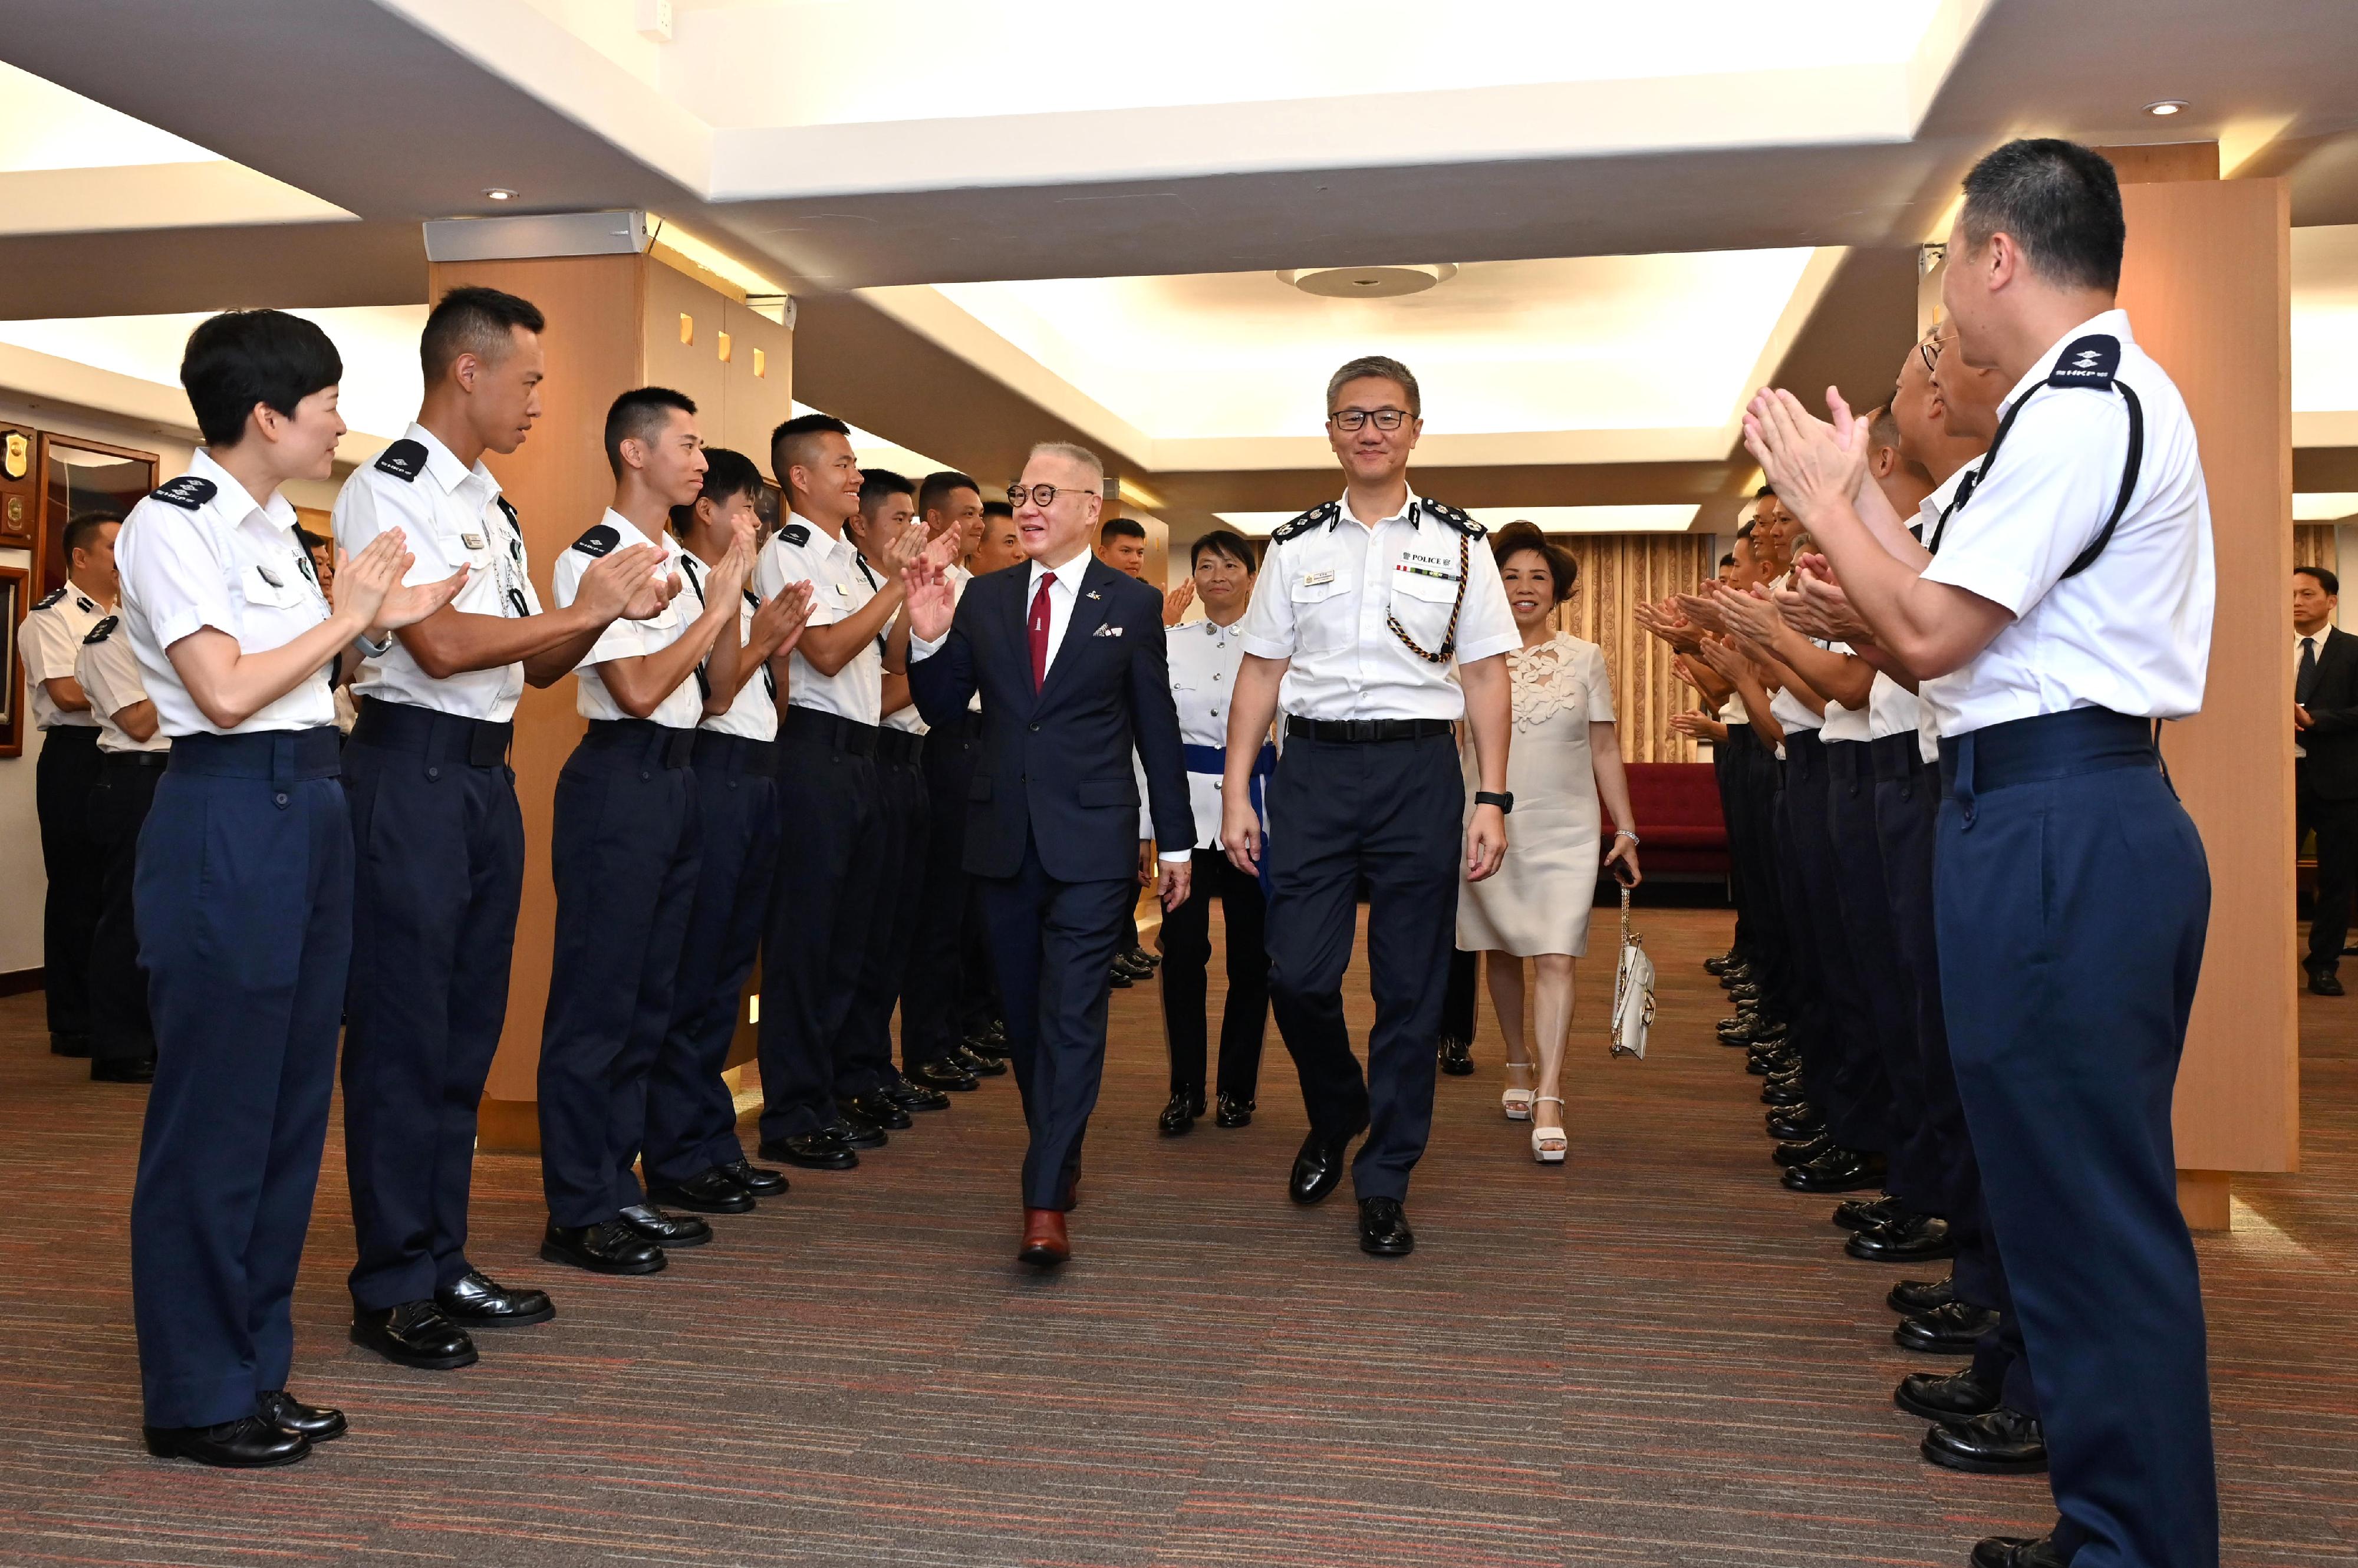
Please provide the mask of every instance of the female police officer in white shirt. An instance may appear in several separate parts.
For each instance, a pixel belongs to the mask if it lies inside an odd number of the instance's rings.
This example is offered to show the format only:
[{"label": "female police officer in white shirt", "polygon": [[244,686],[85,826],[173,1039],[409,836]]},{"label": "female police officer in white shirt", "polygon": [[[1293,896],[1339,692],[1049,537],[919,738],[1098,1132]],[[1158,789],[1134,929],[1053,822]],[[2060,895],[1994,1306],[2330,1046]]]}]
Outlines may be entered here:
[{"label": "female police officer in white shirt", "polygon": [[2049,1537],[1985,1539],[1972,1556],[1982,1568],[2216,1568],[2218,1531],[2202,1311],[2195,1257],[2176,1198],[2169,1110],[2206,929],[2210,884],[2202,845],[2161,769],[2154,721],[2193,714],[2201,702],[2214,601],[2212,535],[2194,431],[2179,393],[2113,307],[2125,232],[2113,168],[2093,151],[2061,141],[2017,141],[1975,166],[1949,251],[1943,297],[1968,362],[2000,367],[2016,384],[1974,490],[1929,556],[1861,478],[1864,438],[1836,398],[1833,428],[1812,421],[1787,394],[1761,394],[1747,419],[1747,441],[1812,530],[1885,656],[1918,676],[1940,717],[1943,801],[1936,856],[1937,935],[1951,1053],[2043,1420],[2059,1521]]},{"label": "female police officer in white shirt", "polygon": [[124,622],[173,756],[141,837],[134,894],[158,1050],[132,1211],[133,1281],[150,1453],[237,1467],[291,1463],[345,1429],[341,1414],[297,1403],[286,1390],[293,1345],[289,1305],[321,1158],[351,943],[353,852],[340,771],[330,680],[363,637],[373,646],[449,600],[465,576],[400,589],[411,557],[396,528],[345,564],[336,609],[321,594],[280,484],[329,477],[343,424],[336,412],[340,356],[316,325],[266,309],[214,316],[191,333],[180,373],[206,442],[186,472],[134,507],[118,541]]}]

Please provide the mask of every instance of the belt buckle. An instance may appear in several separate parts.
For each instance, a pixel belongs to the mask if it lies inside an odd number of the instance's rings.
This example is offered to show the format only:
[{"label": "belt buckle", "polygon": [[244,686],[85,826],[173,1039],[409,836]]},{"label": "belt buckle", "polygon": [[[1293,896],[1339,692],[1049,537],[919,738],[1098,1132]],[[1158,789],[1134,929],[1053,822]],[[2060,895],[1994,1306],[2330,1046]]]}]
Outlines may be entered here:
[{"label": "belt buckle", "polygon": [[1353,741],[1370,742],[1379,740],[1379,721],[1373,719],[1355,719],[1347,721],[1347,739]]}]

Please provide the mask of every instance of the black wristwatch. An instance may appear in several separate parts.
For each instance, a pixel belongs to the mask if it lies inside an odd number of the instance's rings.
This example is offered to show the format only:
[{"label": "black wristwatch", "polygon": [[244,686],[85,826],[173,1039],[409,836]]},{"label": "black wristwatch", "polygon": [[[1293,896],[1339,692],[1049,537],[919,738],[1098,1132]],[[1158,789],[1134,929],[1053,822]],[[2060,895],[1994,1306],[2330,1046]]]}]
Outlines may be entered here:
[{"label": "black wristwatch", "polygon": [[1497,806],[1503,815],[1511,813],[1515,798],[1511,792],[1498,792],[1477,791],[1474,797],[1476,805],[1488,805]]}]

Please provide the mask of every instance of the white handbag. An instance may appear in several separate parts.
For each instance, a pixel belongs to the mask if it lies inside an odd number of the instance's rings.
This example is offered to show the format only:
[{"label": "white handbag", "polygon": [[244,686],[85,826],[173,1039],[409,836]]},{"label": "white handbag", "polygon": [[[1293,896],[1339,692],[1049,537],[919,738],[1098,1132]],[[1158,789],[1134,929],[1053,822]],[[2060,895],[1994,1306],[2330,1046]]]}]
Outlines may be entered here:
[{"label": "white handbag", "polygon": [[1632,929],[1629,917],[1630,893],[1626,886],[1621,889],[1621,932],[1612,1016],[1610,1054],[1644,1058],[1649,1031],[1655,1015],[1654,967],[1642,946],[1642,937]]}]

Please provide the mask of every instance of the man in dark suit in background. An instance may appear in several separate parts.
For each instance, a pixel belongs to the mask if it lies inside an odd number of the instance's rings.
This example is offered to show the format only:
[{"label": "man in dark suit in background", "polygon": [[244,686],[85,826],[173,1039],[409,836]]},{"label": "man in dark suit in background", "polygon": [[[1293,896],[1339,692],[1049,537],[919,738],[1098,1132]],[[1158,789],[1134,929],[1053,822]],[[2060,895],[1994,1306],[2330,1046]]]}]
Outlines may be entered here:
[{"label": "man in dark suit in background", "polygon": [[2330,997],[2345,994],[2336,973],[2349,924],[2352,895],[2358,888],[2358,639],[2331,624],[2338,607],[2338,578],[2325,568],[2295,567],[2292,597],[2296,666],[2295,708],[2297,838],[2313,828],[2317,835],[2317,880],[2306,969],[2310,991]]},{"label": "man in dark suit in background", "polygon": [[1094,558],[1089,548],[1102,503],[1104,467],[1087,449],[1055,442],[1035,448],[1010,496],[1028,564],[978,578],[956,599],[934,552],[908,570],[912,696],[931,724],[953,721],[979,690],[982,699],[980,754],[968,792],[965,866],[979,881],[1031,1140],[1022,1173],[1025,1221],[1020,1260],[1046,1267],[1071,1256],[1064,1214],[1073,1206],[1086,1122],[1098,1097],[1106,1044],[1110,968],[1137,887],[1139,788],[1131,752],[1142,762],[1156,839],[1174,849],[1161,856],[1160,893],[1166,910],[1188,896],[1193,825],[1181,736],[1168,680],[1161,593]]}]

